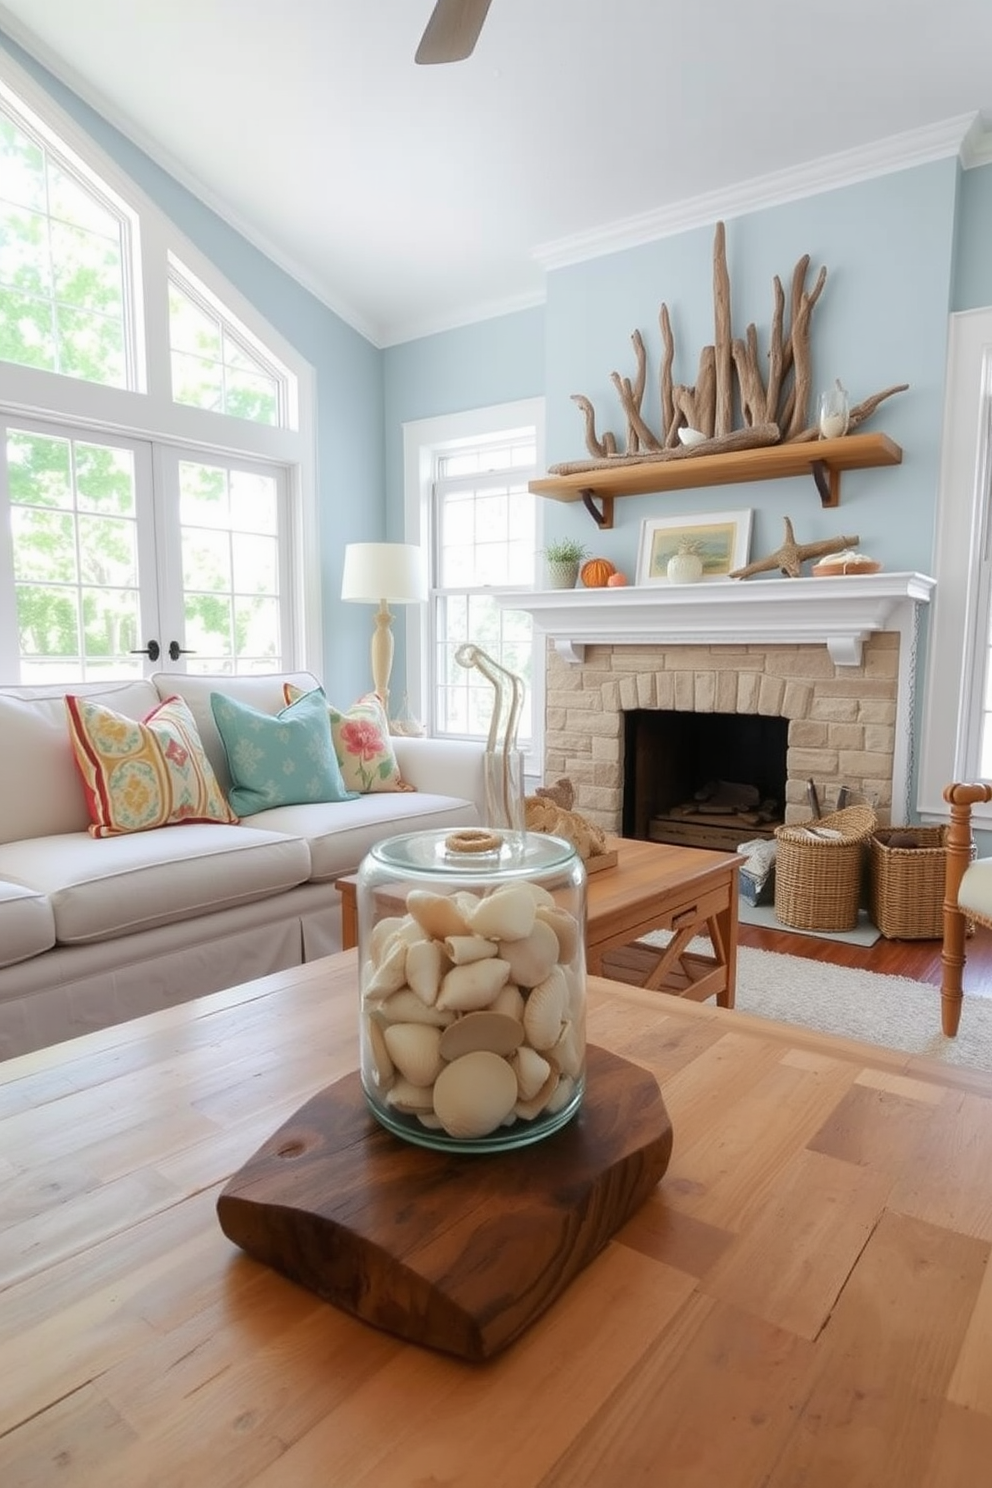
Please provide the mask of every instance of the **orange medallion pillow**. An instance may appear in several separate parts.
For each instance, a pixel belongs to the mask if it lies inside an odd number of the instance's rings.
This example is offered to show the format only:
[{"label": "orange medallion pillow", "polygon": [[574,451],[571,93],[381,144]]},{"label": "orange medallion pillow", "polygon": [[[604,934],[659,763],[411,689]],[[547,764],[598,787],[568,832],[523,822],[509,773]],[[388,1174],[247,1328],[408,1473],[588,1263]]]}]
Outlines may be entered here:
[{"label": "orange medallion pillow", "polygon": [[193,716],[182,698],[170,698],[139,722],[84,697],[70,694],[65,697],[71,742],[84,785],[91,822],[89,835],[100,838],[174,824],[198,822],[236,823],[238,819],[227,802],[205,753]]},{"label": "orange medallion pillow", "polygon": [[[328,701],[327,706],[333,740],[345,787],[349,790],[361,793],[410,791],[416,788],[403,781],[391,742],[387,717],[381,700],[376,693],[368,693],[343,714]],[[303,695],[304,690],[287,681],[283,686],[285,700],[289,705]]]}]

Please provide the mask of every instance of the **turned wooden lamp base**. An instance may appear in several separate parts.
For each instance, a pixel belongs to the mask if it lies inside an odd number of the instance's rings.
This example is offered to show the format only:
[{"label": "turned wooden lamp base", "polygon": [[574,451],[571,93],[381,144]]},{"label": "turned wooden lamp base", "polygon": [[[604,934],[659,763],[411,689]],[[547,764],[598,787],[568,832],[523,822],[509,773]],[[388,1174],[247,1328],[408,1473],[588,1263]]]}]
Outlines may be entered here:
[{"label": "turned wooden lamp base", "polygon": [[357,1072],[314,1095],[230,1180],[218,1199],[218,1216],[225,1235],[248,1253],[364,1321],[405,1339],[471,1360],[488,1359],[514,1340],[550,1305],[652,1191],[668,1167],[673,1130],[656,1081],[648,1072],[613,1054],[591,1045],[587,1050],[587,1088],[583,1105],[571,1123],[545,1140],[510,1152],[461,1154],[435,1152],[407,1144],[381,1127],[369,1111]]}]

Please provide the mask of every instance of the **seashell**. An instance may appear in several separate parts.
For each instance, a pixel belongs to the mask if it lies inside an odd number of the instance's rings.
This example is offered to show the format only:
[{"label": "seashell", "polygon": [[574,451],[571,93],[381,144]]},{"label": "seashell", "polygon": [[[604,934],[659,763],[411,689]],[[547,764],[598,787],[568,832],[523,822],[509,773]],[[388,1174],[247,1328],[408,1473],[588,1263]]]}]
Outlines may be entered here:
[{"label": "seashell", "polygon": [[511,1062],[517,1079],[519,1101],[531,1101],[546,1083],[552,1068],[548,1061],[534,1049],[526,1045],[517,1050]]},{"label": "seashell", "polygon": [[428,1006],[408,987],[404,987],[378,1005],[377,1013],[384,1025],[396,1023],[420,1023],[443,1028],[454,1020],[455,1012],[442,1010],[435,1005]]},{"label": "seashell", "polygon": [[469,925],[480,900],[480,896],[468,890],[457,890],[452,897],[454,902],[465,921],[466,929]]},{"label": "seashell", "polygon": [[484,1136],[496,1129],[512,1111],[517,1098],[517,1081],[513,1070],[506,1060],[488,1051],[476,1051],[464,1055],[446,1066],[438,1076],[433,1088],[434,1111],[448,1134],[459,1139],[471,1139]]},{"label": "seashell", "polygon": [[390,996],[406,984],[406,960],[408,949],[407,944],[399,938],[389,942],[382,960],[364,986],[363,997],[370,1002]]},{"label": "seashell", "polygon": [[524,1030],[521,1021],[489,1009],[465,1013],[440,1034],[440,1054],[445,1061],[452,1061],[470,1052],[485,1050],[500,1055],[512,1054],[524,1040]]},{"label": "seashell", "polygon": [[440,1048],[442,1033],[438,1027],[420,1023],[397,1023],[386,1026],[383,1031],[384,1040],[391,1059],[402,1077],[418,1088],[431,1086],[443,1066]]},{"label": "seashell", "polygon": [[496,943],[479,935],[474,934],[465,936],[447,936],[444,941],[444,950],[450,961],[455,965],[461,965],[496,956],[498,951]]},{"label": "seashell", "polygon": [[421,1111],[415,1113],[418,1122],[427,1129],[436,1131],[443,1130],[442,1123],[433,1112]]},{"label": "seashell", "polygon": [[447,963],[440,944],[433,940],[418,940],[409,946],[406,959],[406,983],[425,1005],[431,1006],[435,1001]]},{"label": "seashell", "polygon": [[575,1094],[576,1086],[576,1080],[568,1076],[562,1075],[546,1104],[545,1108],[549,1114],[555,1114],[566,1106]]},{"label": "seashell", "polygon": [[576,1078],[582,1070],[584,1059],[584,1046],[578,1029],[573,1021],[566,1019],[562,1025],[559,1037],[550,1052],[561,1073]]},{"label": "seashell", "polygon": [[490,1006],[490,1011],[497,1012],[522,1022],[524,1007],[524,998],[518,986],[509,980],[499,991]]},{"label": "seashell", "polygon": [[559,1075],[557,1070],[553,1065],[549,1065],[546,1078],[535,1094],[528,1100],[518,1099],[514,1107],[514,1114],[519,1118],[525,1120],[532,1120],[545,1110],[559,1083]]},{"label": "seashell", "polygon": [[440,1010],[471,1011],[489,1006],[502,986],[507,982],[509,975],[509,964],[497,957],[460,966],[454,967],[443,977],[436,1004]]},{"label": "seashell", "polygon": [[405,1114],[415,1114],[421,1111],[431,1112],[433,1104],[433,1087],[418,1087],[400,1077],[386,1093],[386,1103],[393,1108]]},{"label": "seashell", "polygon": [[385,1041],[382,1028],[376,1018],[369,1016],[366,1020],[366,1029],[367,1039],[365,1048],[366,1058],[366,1071],[375,1085],[380,1089],[386,1089],[395,1079],[395,1069]]},{"label": "seashell", "polygon": [[532,1048],[543,1051],[552,1049],[559,1037],[567,1000],[567,985],[560,969],[556,966],[547,978],[532,989],[526,1001],[524,1012],[524,1025],[527,1041]]},{"label": "seashell", "polygon": [[537,906],[533,896],[523,885],[510,885],[497,890],[480,902],[472,915],[471,925],[475,933],[500,941],[518,941],[528,936],[533,928]]},{"label": "seashell", "polygon": [[549,925],[556,935],[559,947],[559,951],[556,959],[560,962],[572,962],[579,945],[579,927],[577,921],[567,910],[556,904],[550,906],[540,905],[537,909],[538,920]]},{"label": "seashell", "polygon": [[443,940],[446,936],[470,933],[467,920],[451,897],[432,893],[424,890],[411,890],[407,896],[406,904],[409,912],[425,932],[432,938]]},{"label": "seashell", "polygon": [[374,967],[379,965],[383,956],[383,949],[387,941],[391,941],[395,933],[399,931],[409,917],[390,916],[379,920],[374,924],[370,932],[368,944],[369,956]]},{"label": "seashell", "polygon": [[553,906],[557,903],[552,893],[539,884],[531,880],[525,880],[519,885],[530,893],[538,907],[548,907]]},{"label": "seashell", "polygon": [[564,1016],[572,1018],[584,1024],[586,999],[585,995],[586,987],[586,979],[584,974],[570,966],[561,968],[567,987],[567,998]]},{"label": "seashell", "polygon": [[535,920],[530,933],[524,939],[499,942],[499,954],[510,964],[510,979],[521,986],[529,988],[544,980],[559,960],[559,944],[557,936],[552,927],[540,920]]}]

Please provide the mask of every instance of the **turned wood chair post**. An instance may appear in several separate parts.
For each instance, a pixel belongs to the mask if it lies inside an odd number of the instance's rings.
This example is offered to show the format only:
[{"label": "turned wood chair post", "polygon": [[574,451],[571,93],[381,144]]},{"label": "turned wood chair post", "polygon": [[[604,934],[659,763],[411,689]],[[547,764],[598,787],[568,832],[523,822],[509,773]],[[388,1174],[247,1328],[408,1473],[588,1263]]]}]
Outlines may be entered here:
[{"label": "turned wood chair post", "polygon": [[945,880],[943,920],[941,1003],[942,1028],[946,1036],[953,1037],[957,1034],[963,998],[963,971],[965,963],[965,944],[968,915],[958,907],[958,894],[963,876],[974,855],[971,819],[972,805],[992,799],[992,785],[954,783],[945,788],[943,796],[950,806],[950,823],[946,843]]}]

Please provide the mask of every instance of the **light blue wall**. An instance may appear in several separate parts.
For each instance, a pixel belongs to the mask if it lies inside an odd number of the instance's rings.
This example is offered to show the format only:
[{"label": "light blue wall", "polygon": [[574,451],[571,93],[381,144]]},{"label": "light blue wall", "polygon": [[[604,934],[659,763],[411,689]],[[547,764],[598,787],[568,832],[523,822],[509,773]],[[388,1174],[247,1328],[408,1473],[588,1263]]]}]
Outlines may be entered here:
[{"label": "light blue wall", "polygon": [[958,231],[952,304],[955,311],[963,311],[992,305],[992,164],[963,172],[959,196]]},{"label": "light blue wall", "polygon": [[324,621],[324,678],[329,692],[347,702],[369,687],[369,640],[373,622],[365,607],[339,602],[343,547],[349,540],[376,540],[383,536],[386,520],[383,438],[383,354],[274,264],[1,32],[0,44],[94,140],[315,369],[317,397],[317,444]]}]

